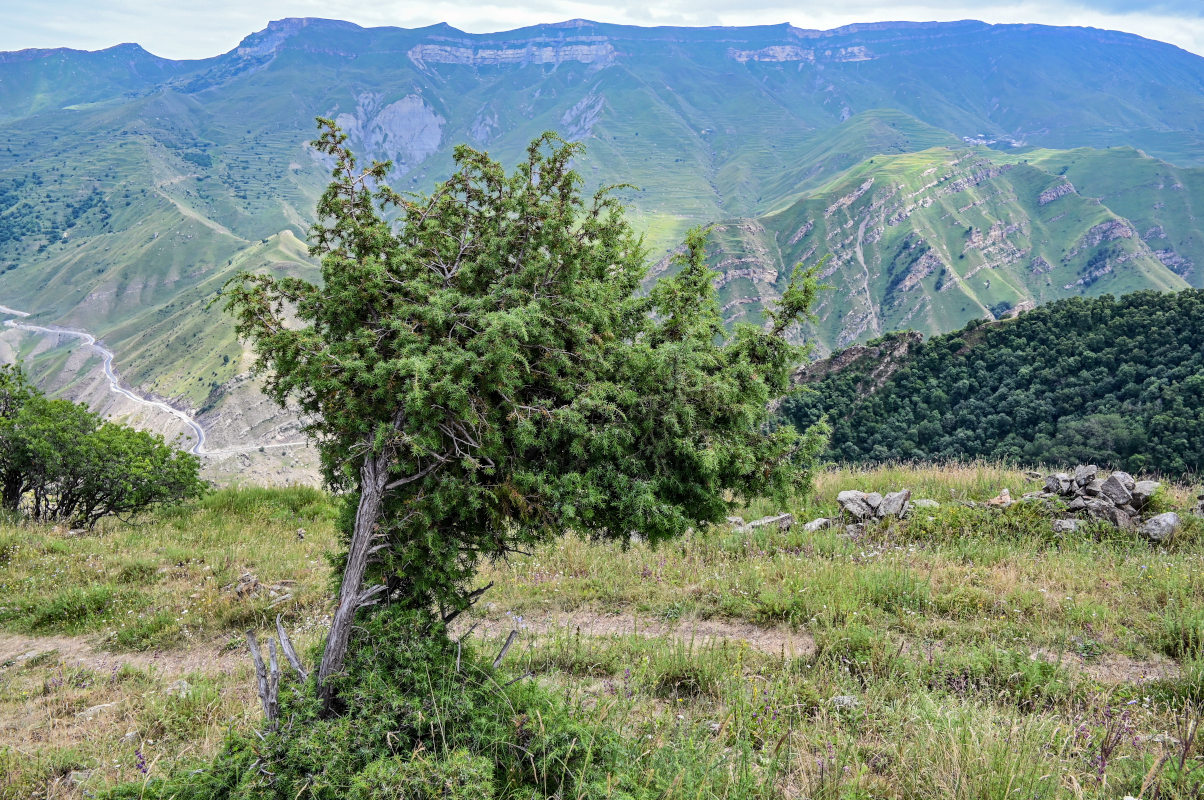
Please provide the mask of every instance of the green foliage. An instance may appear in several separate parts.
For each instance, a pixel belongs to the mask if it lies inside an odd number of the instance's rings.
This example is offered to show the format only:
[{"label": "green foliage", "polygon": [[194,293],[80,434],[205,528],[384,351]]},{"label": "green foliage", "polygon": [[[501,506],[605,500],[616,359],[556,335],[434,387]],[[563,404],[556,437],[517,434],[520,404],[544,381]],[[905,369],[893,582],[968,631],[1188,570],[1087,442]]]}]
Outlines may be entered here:
[{"label": "green foliage", "polygon": [[897,370],[877,389],[869,376],[879,364],[868,358],[853,361],[846,369],[825,373],[783,404],[784,416],[803,428],[827,414],[834,421],[829,457],[846,461],[1005,459],[1014,463],[1039,464],[1096,463],[1136,471],[1187,477],[1204,469],[1204,291],[1187,290],[1173,294],[1142,292],[1117,298],[1064,300],[1024,314],[1014,321],[967,327],[964,331],[934,338],[910,349]]},{"label": "green foliage", "polygon": [[232,735],[216,761],[204,769],[116,789],[109,797],[220,800],[226,798],[406,798],[491,798],[523,800],[534,797],[617,798],[651,798],[633,770],[623,767],[627,745],[613,732],[589,724],[554,694],[529,682],[510,683],[470,647],[459,650],[443,629],[421,613],[394,608],[371,616],[356,632],[344,675],[339,678],[345,697],[358,713],[324,719],[314,684],[287,684],[281,694],[281,723],[273,730]]},{"label": "green foliage", "polygon": [[252,340],[271,395],[281,403],[293,399],[308,417],[331,485],[359,492],[359,509],[347,505],[347,535],[362,533],[366,507],[380,518],[368,583],[387,586],[394,601],[417,607],[461,608],[478,558],[498,556],[566,529],[621,540],[636,532],[655,541],[725,517],[735,498],[804,492],[821,439],[821,429],[766,431],[768,401],[786,387],[789,370],[804,354],[782,337],[815,297],[814,274],[800,271],[771,331],[740,325],[729,337],[721,327],[702,231],[690,233],[676,273],[643,295],[644,250],[615,198],[603,191],[586,200],[570,164],[583,150],[548,133],[531,143],[525,160],[511,176],[485,154],[463,146],[456,150],[457,171],[431,195],[401,196],[381,184],[388,165],[375,163],[362,174],[335,123],[324,121],[317,147],[335,162],[334,180],[320,202],[313,251],[323,256],[321,286],[288,276],[246,275],[226,288],[240,334]]},{"label": "green foliage", "polygon": [[205,488],[199,477],[199,458],[168,445],[161,436],[105,421],[84,406],[64,400],[49,399],[27,385],[19,367],[0,367],[0,501],[8,511],[22,510],[37,521],[60,520],[74,526],[93,527],[102,517],[134,513],[158,505],[199,496]]}]

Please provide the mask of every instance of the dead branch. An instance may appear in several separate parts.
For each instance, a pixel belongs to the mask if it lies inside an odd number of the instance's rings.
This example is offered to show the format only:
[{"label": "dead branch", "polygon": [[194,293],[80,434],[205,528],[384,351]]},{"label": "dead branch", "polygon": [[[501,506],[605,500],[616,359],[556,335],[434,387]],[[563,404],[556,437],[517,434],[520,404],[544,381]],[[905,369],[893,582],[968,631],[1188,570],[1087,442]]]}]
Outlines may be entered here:
[{"label": "dead branch", "polygon": [[282,619],[281,615],[277,615],[276,620],[276,627],[280,644],[286,658],[298,675],[299,679],[302,683],[307,682],[308,674],[304,668],[282,623]]},{"label": "dead branch", "polygon": [[492,665],[495,669],[499,666],[510,648],[518,633],[517,629],[513,629],[510,633],[506,641],[498,654],[495,658]]},{"label": "dead branch", "polygon": [[274,640],[269,640],[270,648],[271,674],[265,666],[259,644],[252,630],[247,630],[246,636],[251,652],[256,673],[258,694],[265,712],[265,716],[269,722],[274,724],[278,711],[277,697],[279,674]]}]

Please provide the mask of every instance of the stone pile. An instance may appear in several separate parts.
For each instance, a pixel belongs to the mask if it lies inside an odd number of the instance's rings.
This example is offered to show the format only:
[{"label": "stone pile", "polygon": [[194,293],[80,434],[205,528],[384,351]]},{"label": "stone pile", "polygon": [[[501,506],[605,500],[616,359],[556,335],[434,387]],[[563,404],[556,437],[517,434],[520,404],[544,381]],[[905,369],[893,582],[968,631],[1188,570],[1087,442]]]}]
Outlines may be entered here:
[{"label": "stone pile", "polygon": [[[1176,513],[1159,514],[1143,521],[1142,517],[1161,484],[1151,480],[1138,481],[1124,471],[1115,471],[1105,477],[1096,465],[1078,465],[1072,473],[1061,472],[1046,476],[1043,489],[1025,494],[1022,500],[1046,502],[1052,508],[1074,514],[1080,518],[1107,522],[1123,530],[1138,530],[1153,541],[1164,541],[1170,538],[1179,527],[1180,521]],[[1059,519],[1054,522],[1054,532],[1066,533],[1077,530],[1079,519]]]}]

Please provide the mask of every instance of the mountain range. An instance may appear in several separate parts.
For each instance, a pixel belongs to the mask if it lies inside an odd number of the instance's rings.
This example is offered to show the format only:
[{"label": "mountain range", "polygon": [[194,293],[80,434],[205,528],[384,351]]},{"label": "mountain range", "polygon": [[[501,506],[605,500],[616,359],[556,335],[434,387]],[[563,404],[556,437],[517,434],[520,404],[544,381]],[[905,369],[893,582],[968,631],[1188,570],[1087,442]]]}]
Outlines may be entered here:
[{"label": "mountain range", "polygon": [[[242,268],[317,274],[303,242],[328,171],[310,146],[316,115],[336,118],[362,156],[392,160],[394,188],[423,192],[449,173],[453,146],[464,142],[514,164],[531,138],[549,128],[587,145],[577,165],[589,189],[615,183],[645,238],[658,275],[687,227],[715,223],[712,251],[727,321],[756,320],[796,263],[824,262],[826,292],[815,325],[801,333],[825,351],[906,327],[935,334],[1067,296],[1204,286],[1204,226],[1195,213],[1204,201],[1204,59],[1167,44],[1098,29],[978,23],[877,23],[817,32],[784,25],[741,28],[636,28],[577,20],[494,34],[467,34],[442,24],[420,29],[372,28],[328,20],[290,19],[272,23],[226,54],[193,62],[162,59],[131,43],[92,53],[62,49],[0,52],[0,304],[29,312],[33,321],[90,331],[112,349],[123,382],[198,414],[218,443],[272,442],[295,435],[295,421],[270,409],[247,376],[248,357],[213,300],[225,281]],[[38,381],[69,394],[103,398],[81,377],[100,357],[74,355],[33,334],[8,331],[0,355],[25,357]]]}]

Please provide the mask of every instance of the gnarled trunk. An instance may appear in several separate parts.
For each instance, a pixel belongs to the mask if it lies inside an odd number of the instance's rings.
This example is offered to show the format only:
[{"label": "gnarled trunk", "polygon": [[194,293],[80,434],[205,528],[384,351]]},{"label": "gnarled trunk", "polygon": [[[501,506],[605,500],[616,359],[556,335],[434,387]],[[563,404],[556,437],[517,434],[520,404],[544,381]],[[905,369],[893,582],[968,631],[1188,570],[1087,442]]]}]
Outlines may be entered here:
[{"label": "gnarled trunk", "polygon": [[361,469],[360,496],[337,606],[318,672],[318,690],[326,711],[330,710],[334,699],[328,678],[342,670],[356,611],[362,603],[361,590],[370,552],[372,540],[377,530],[387,480],[390,457],[387,451],[366,457]]}]

